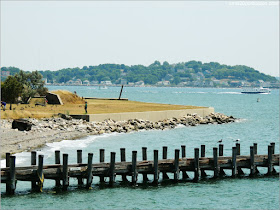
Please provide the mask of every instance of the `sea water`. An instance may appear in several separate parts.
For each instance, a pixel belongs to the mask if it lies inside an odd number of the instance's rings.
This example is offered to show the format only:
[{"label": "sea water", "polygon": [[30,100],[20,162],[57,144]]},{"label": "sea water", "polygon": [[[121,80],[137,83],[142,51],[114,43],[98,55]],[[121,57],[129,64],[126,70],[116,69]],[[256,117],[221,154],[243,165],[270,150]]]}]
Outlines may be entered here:
[{"label": "sea water", "polygon": [[[162,157],[162,146],[168,146],[168,158],[174,158],[174,149],[180,149],[181,145],[186,145],[186,151],[187,157],[194,157],[194,148],[206,144],[206,156],[213,156],[213,148],[218,146],[217,140],[223,139],[225,156],[230,156],[236,139],[240,139],[241,149],[241,155],[250,155],[250,145],[258,142],[258,154],[267,154],[267,147],[270,142],[276,142],[276,153],[279,153],[279,90],[272,90],[271,94],[261,94],[253,95],[241,94],[239,89],[188,88],[124,87],[122,97],[131,100],[149,102],[201,106],[214,107],[215,111],[238,118],[237,122],[218,125],[201,125],[193,127],[178,126],[177,128],[169,130],[156,130],[135,132],[123,134],[114,133],[87,137],[77,140],[65,140],[60,142],[48,143],[45,147],[38,149],[38,154],[44,154],[44,164],[54,164],[54,151],[59,150],[63,153],[69,153],[69,163],[76,163],[76,149],[83,149],[83,161],[87,162],[87,153],[93,152],[93,162],[99,162],[99,148],[105,149],[105,162],[109,162],[111,152],[116,152],[116,161],[120,161],[120,148],[126,148],[127,160],[131,160],[131,154],[134,149],[138,151],[138,159],[142,158],[140,149],[144,146],[148,148],[148,159],[153,159],[153,149],[159,149],[159,157]],[[116,186],[112,188],[99,184],[98,178],[94,177],[93,184],[93,189],[89,190],[78,188],[76,179],[70,179],[70,185],[67,192],[58,192],[54,190],[55,181],[45,180],[42,194],[30,192],[31,182],[18,182],[15,196],[6,196],[5,191],[5,184],[1,184],[1,209],[8,209],[279,209],[279,178],[262,176],[254,179],[248,177],[235,179],[229,178],[213,180],[209,179],[203,180],[197,183],[189,182],[180,182],[175,184],[171,182],[163,182],[157,187],[141,184],[143,178],[139,175],[139,187],[133,187],[122,183],[118,176]],[[112,87],[100,90],[96,87],[90,86],[49,86],[49,90],[64,89],[74,92],[83,97],[99,97],[118,98],[121,87]],[[30,153],[24,152],[16,155],[17,166],[30,165]],[[268,168],[259,168],[261,173],[266,173]],[[193,173],[188,172],[189,177],[193,178]],[[231,176],[230,171],[226,171],[227,175]],[[214,172],[206,172],[211,176]],[[275,167],[278,172],[279,167]],[[248,174],[248,170],[243,171]]]}]

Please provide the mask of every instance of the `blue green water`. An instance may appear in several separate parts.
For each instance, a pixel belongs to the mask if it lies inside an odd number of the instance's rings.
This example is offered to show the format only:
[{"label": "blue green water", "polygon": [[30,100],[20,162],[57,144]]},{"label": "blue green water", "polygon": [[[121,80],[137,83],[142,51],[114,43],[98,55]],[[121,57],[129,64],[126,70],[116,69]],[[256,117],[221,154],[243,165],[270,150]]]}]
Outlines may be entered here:
[{"label": "blue green water", "polygon": [[[238,122],[219,125],[202,125],[194,127],[186,127],[180,126],[176,129],[159,131],[145,131],[122,134],[107,134],[99,136],[91,136],[79,140],[58,142],[50,144],[39,150],[37,154],[44,154],[44,164],[54,163],[54,151],[60,149],[62,153],[69,153],[69,163],[76,163],[76,149],[83,149],[83,158],[86,163],[88,151],[94,153],[94,162],[98,162],[98,152],[100,148],[105,148],[105,161],[109,161],[110,152],[117,152],[116,159],[120,160],[119,149],[125,146],[127,154],[127,160],[131,160],[131,150],[138,150],[138,159],[142,158],[140,149],[144,146],[148,147],[148,159],[152,159],[153,149],[158,149],[161,158],[162,146],[168,146],[168,158],[174,158],[174,149],[179,149],[181,145],[186,145],[187,157],[193,157],[195,147],[206,144],[206,156],[212,156],[212,148],[218,145],[217,141],[223,138],[224,148],[224,154],[230,156],[232,147],[236,143],[232,140],[240,139],[242,155],[249,155],[249,147],[254,143],[258,143],[258,154],[267,154],[267,145],[271,142],[276,142],[276,152],[279,152],[279,90],[272,90],[272,94],[249,95],[243,94],[237,89],[176,88],[132,88],[124,87],[123,97],[138,101],[175,104],[206,106],[214,107],[216,111],[239,118]],[[100,186],[96,177],[93,181],[93,190],[78,189],[76,179],[70,179],[70,186],[67,192],[54,192],[54,181],[45,180],[43,193],[30,193],[30,183],[18,182],[15,196],[5,196],[5,185],[1,184],[1,201],[2,209],[142,209],[279,209],[279,177],[261,177],[253,179],[249,178],[236,179],[228,178],[216,180],[202,180],[198,183],[186,182],[180,182],[176,184],[168,183],[163,183],[156,187],[141,184],[143,178],[139,175],[139,186],[135,188],[122,184],[119,177],[114,188]],[[60,87],[50,86],[49,90],[62,89],[67,89],[71,91],[77,91],[78,95],[86,97],[118,97],[120,89],[116,87],[105,90],[100,90],[95,87],[82,87],[76,86]],[[17,157],[17,165],[30,165],[30,153],[19,153]],[[267,168],[260,168],[260,173],[266,173]],[[189,173],[189,177],[193,177],[193,173]],[[230,176],[230,171],[225,172]],[[279,167],[275,167],[278,172]],[[206,172],[211,176],[211,172]],[[257,98],[261,99],[258,103]],[[247,170],[243,171],[248,174]]]}]

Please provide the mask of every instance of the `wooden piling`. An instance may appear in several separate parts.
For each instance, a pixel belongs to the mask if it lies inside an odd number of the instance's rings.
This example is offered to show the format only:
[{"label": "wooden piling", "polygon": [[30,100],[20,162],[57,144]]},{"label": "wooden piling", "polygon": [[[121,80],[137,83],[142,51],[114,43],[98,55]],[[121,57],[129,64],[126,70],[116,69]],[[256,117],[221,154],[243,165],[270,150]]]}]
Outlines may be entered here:
[{"label": "wooden piling", "polygon": [[223,144],[219,144],[219,156],[223,156],[223,147],[224,145]]},{"label": "wooden piling", "polygon": [[[31,151],[31,165],[36,165],[36,157],[37,155],[36,151]],[[35,179],[31,181],[31,188],[32,190],[36,190],[37,189],[36,180]],[[34,176],[37,177],[36,171],[34,169]]]},{"label": "wooden piling", "polygon": [[213,166],[214,174],[214,178],[217,178],[219,175],[218,159],[218,149],[219,148],[215,147],[213,149]]},{"label": "wooden piling", "polygon": [[[77,163],[80,164],[82,163],[82,150],[77,150]],[[83,178],[81,177],[77,177],[78,181],[78,185],[83,185]]]},{"label": "wooden piling", "polygon": [[93,153],[88,153],[88,157],[87,172],[87,180],[86,187],[87,189],[91,189],[92,181],[93,180],[92,167]]},{"label": "wooden piling", "polygon": [[154,150],[154,179],[153,183],[154,185],[158,185],[159,176],[158,163],[158,150]]},{"label": "wooden piling", "polygon": [[236,147],[232,147],[232,177],[236,177],[237,171],[237,166],[236,161],[237,151]]},{"label": "wooden piling", "polygon": [[[121,162],[125,162],[126,161],[125,148],[120,148],[120,151],[121,155],[120,154],[121,158]],[[125,174],[122,174],[122,181],[124,182],[128,182],[127,178]]]},{"label": "wooden piling", "polygon": [[[147,160],[147,147],[142,147],[142,160],[145,161]],[[149,181],[148,178],[147,174],[145,173],[142,174],[143,178],[144,183],[145,182]]]},{"label": "wooden piling", "polygon": [[236,143],[237,155],[240,155],[240,143]]},{"label": "wooden piling", "polygon": [[257,155],[257,143],[255,143],[253,144],[254,150],[254,154]]},{"label": "wooden piling", "polygon": [[115,173],[115,157],[116,153],[115,152],[111,152],[110,155],[110,161],[109,176],[109,185],[112,186],[113,186],[113,185],[115,181],[116,174]]},{"label": "wooden piling", "polygon": [[270,144],[272,147],[272,154],[275,154],[275,142],[271,142]]},{"label": "wooden piling", "polygon": [[205,157],[205,145],[201,145],[201,157]]},{"label": "wooden piling", "polygon": [[44,155],[39,155],[39,160],[37,172],[38,178],[39,178],[38,182],[37,186],[38,184],[38,191],[42,192],[44,179],[43,170],[43,161]]},{"label": "wooden piling", "polygon": [[[57,150],[55,152],[55,164],[61,164],[60,161],[60,152],[61,151]],[[61,186],[60,182],[60,178],[57,179],[55,181],[56,188],[57,187]],[[59,168],[57,168],[57,172],[56,172],[59,176],[60,177],[61,171],[61,169]]]},{"label": "wooden piling", "polygon": [[13,195],[15,193],[16,185],[16,172],[15,167],[16,157],[14,156],[10,156],[9,165],[9,174],[8,179],[6,183],[6,193],[10,195]]},{"label": "wooden piling", "polygon": [[[100,163],[103,163],[105,160],[105,149],[99,149],[99,159]],[[104,183],[105,182],[104,177],[105,176],[101,175],[99,176],[100,180],[100,183]]]},{"label": "wooden piling", "polygon": [[194,151],[194,180],[195,182],[199,181],[200,172],[199,165],[199,148],[195,148]]},{"label": "wooden piling", "polygon": [[254,151],[254,146],[250,146],[250,176],[255,176],[255,172],[256,172],[255,168],[255,164],[254,157],[255,156]]},{"label": "wooden piling", "polygon": [[274,146],[270,145],[268,147],[268,157],[267,164],[268,170],[267,175],[272,175],[273,170],[272,161],[273,147]]},{"label": "wooden piling", "polygon": [[132,151],[132,185],[135,186],[137,185],[137,151]]},{"label": "wooden piling", "polygon": [[[163,146],[162,160],[163,159],[167,159],[167,151],[168,147],[167,146]],[[165,180],[169,179],[169,177],[165,171],[162,171],[163,180]]]},{"label": "wooden piling", "polygon": [[186,146],[185,145],[181,145],[182,158],[185,158],[186,156]]},{"label": "wooden piling", "polygon": [[123,89],[123,85],[122,85],[119,97],[119,101],[121,98],[121,97]]},{"label": "wooden piling", "polygon": [[11,154],[10,153],[6,153],[6,166],[7,168],[10,167],[10,158]]},{"label": "wooden piling", "polygon": [[[202,158],[205,157],[205,145],[201,145],[201,156]],[[201,169],[200,171],[201,175],[201,177],[206,177],[207,175],[205,171],[206,170]]]},{"label": "wooden piling", "polygon": [[67,189],[69,185],[68,169],[68,154],[63,154],[63,166],[62,181],[62,188],[63,190],[67,190]]},{"label": "wooden piling", "polygon": [[179,149],[175,149],[175,153],[174,164],[174,180],[176,183],[179,179],[179,171],[180,173],[179,168],[179,157],[180,151]]}]

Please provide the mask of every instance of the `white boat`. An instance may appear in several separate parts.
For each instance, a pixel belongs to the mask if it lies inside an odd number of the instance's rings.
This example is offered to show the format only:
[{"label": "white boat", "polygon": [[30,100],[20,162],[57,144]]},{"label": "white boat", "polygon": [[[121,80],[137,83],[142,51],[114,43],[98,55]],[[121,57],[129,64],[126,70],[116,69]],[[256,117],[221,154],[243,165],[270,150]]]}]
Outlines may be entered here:
[{"label": "white boat", "polygon": [[99,86],[99,89],[101,90],[104,89],[102,90],[107,89],[109,88],[106,86]]},{"label": "white boat", "polygon": [[268,88],[265,88],[261,87],[257,88],[245,87],[247,88],[243,88],[241,91],[241,93],[248,94],[261,94],[266,93],[264,94],[268,94],[272,91]]}]

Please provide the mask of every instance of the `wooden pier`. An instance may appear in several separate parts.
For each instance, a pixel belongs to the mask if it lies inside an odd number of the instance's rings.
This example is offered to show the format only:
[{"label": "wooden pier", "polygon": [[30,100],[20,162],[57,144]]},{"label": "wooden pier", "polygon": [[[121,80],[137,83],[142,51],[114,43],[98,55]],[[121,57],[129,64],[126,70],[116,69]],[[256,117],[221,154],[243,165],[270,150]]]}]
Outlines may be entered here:
[{"label": "wooden pier", "polygon": [[[1,183],[6,183],[6,194],[15,194],[17,181],[31,181],[31,190],[38,191],[42,191],[43,187],[44,179],[51,179],[55,181],[55,186],[67,191],[69,184],[69,178],[77,178],[78,185],[91,189],[93,177],[98,177],[101,183],[105,182],[105,177],[109,178],[109,185],[113,186],[117,175],[121,176],[123,182],[128,182],[127,176],[131,177],[130,184],[136,186],[139,174],[143,175],[143,181],[158,186],[160,173],[162,173],[162,180],[170,179],[175,182],[179,181],[180,173],[182,173],[182,180],[190,180],[187,172],[194,172],[193,182],[197,182],[202,178],[207,176],[206,171],[213,171],[213,176],[210,178],[217,178],[225,176],[224,170],[231,170],[231,177],[244,176],[242,169],[250,169],[249,176],[254,177],[259,173],[258,167],[266,167],[267,171],[266,175],[273,175],[277,173],[273,166],[279,166],[279,154],[274,154],[275,150],[275,143],[268,144],[268,152],[265,156],[257,154],[257,145],[256,143],[250,147],[250,156],[244,156],[240,155],[240,144],[236,143],[236,147],[232,147],[232,155],[227,157],[223,156],[223,144],[213,148],[213,157],[205,157],[205,145],[201,145],[201,148],[194,148],[194,158],[186,158],[186,148],[183,144],[180,149],[175,149],[174,159],[167,159],[167,152],[168,148],[165,145],[162,149],[162,158],[160,161],[158,150],[154,150],[153,160],[147,160],[147,147],[142,147],[142,160],[137,159],[137,151],[132,151],[132,159],[130,163],[126,161],[125,147],[120,149],[120,162],[116,162],[116,153],[111,151],[110,158],[110,162],[105,164],[104,160],[105,150],[100,148],[99,157],[99,163],[93,163],[93,153],[88,153],[87,163],[83,163],[82,156],[82,150],[77,150],[77,163],[73,164],[68,164],[68,154],[62,154],[62,165],[60,158],[61,156],[60,151],[55,151],[55,160],[53,165],[43,165],[44,155],[39,155],[37,160],[36,150],[31,152],[31,166],[23,167],[16,167],[15,163],[16,157],[6,153],[6,168],[1,168]],[[148,174],[153,175],[153,181],[148,180]]]}]

